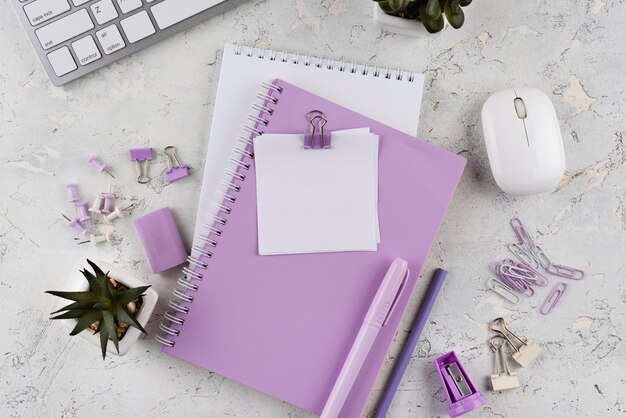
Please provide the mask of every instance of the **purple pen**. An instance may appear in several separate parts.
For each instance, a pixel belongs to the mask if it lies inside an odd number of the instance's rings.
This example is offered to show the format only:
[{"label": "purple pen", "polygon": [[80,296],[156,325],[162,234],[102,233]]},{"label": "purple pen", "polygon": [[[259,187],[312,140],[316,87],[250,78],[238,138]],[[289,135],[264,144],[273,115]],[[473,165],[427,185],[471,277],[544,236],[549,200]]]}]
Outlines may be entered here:
[{"label": "purple pen", "polygon": [[390,266],[374,298],[357,336],[329,396],[321,414],[321,418],[337,418],[360,370],[379,332],[387,323],[389,318],[393,313],[396,303],[403,290],[410,272],[407,261],[397,258]]},{"label": "purple pen", "polygon": [[429,286],[424,300],[420,307],[414,322],[411,328],[411,332],[402,352],[393,371],[375,414],[373,418],[384,418],[390,406],[417,344],[421,333],[432,309],[432,308],[446,278],[447,272],[442,269],[437,269]]}]

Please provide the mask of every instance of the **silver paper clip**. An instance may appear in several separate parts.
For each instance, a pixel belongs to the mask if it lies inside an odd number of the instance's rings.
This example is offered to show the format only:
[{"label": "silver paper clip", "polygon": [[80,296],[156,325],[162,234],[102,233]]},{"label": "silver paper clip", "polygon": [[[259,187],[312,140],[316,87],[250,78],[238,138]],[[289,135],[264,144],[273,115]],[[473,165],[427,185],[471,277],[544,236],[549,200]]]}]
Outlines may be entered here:
[{"label": "silver paper clip", "polygon": [[547,269],[547,271],[555,275],[567,278],[576,280],[580,280],[584,278],[584,271],[574,268],[558,264],[551,264]]},{"label": "silver paper clip", "polygon": [[522,298],[515,294],[513,289],[501,281],[495,278],[490,278],[487,282],[487,287],[510,302],[514,304],[518,304]]},{"label": "silver paper clip", "polygon": [[[498,333],[507,340],[515,352],[512,356],[515,361],[522,367],[527,367],[539,354],[542,350],[535,342],[527,338],[522,339],[510,331],[506,326],[503,318],[498,318],[491,322],[490,329]],[[517,345],[512,341],[516,340],[518,344]]]},{"label": "silver paper clip", "polygon": [[540,309],[540,314],[546,315],[550,313],[557,305],[560,299],[563,295],[567,287],[565,283],[561,282],[556,285],[546,299]]},{"label": "silver paper clip", "polygon": [[541,266],[542,267],[547,270],[552,264],[552,263],[545,253],[542,249],[542,248],[536,245],[535,246],[534,248],[531,252],[533,256],[536,260]]},{"label": "silver paper clip", "polygon": [[512,243],[507,246],[509,251],[523,263],[537,270],[540,266],[539,262],[536,259],[533,254],[520,244],[516,243]]},{"label": "silver paper clip", "polygon": [[331,146],[330,138],[324,132],[324,127],[328,121],[324,113],[318,110],[311,110],[306,116],[310,125],[309,132],[305,134],[304,145],[304,149],[312,149],[316,148],[325,149],[329,149]]}]

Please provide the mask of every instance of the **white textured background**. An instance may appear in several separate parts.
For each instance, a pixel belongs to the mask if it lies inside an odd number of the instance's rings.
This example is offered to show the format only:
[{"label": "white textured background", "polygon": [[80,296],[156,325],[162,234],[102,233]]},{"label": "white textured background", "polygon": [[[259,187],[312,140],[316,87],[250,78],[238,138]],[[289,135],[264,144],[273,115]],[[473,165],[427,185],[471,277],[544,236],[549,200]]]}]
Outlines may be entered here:
[{"label": "white textured background", "polygon": [[[445,403],[431,360],[453,348],[489,400],[473,417],[626,416],[626,240],[625,133],[626,3],[622,0],[556,0],[548,2],[476,0],[467,10],[467,22],[462,29],[414,39],[379,32],[373,26],[370,0],[267,0],[251,2],[60,89],[50,85],[9,4],[0,2],[0,401],[0,416],[53,417],[133,416],[308,417],[307,413],[163,354],[152,338],[141,339],[126,357],[99,358],[98,348],[67,336],[67,330],[46,318],[58,303],[43,291],[62,287],[71,264],[88,256],[113,262],[152,283],[162,298],[147,331],[154,335],[175,275],[152,276],[129,218],[118,223],[120,238],[110,247],[77,246],[59,213],[71,210],[65,200],[64,183],[78,181],[83,196],[90,199],[108,186],[106,177],[96,175],[84,160],[92,151],[102,156],[117,176],[116,193],[140,204],[134,216],[168,205],[174,209],[188,244],[191,239],[223,42],[235,42],[425,72],[426,82],[419,136],[468,157],[469,164],[435,246],[424,278],[438,265],[452,272],[408,369],[389,416],[402,417],[446,416]],[[480,106],[490,93],[515,85],[535,86],[551,96],[561,121],[567,164],[567,180],[558,192],[519,199],[501,193],[491,178],[479,123]],[[507,256],[505,244],[514,240],[507,220],[519,214],[551,258],[586,269],[587,279],[572,284],[554,314],[544,318],[537,311],[548,289],[514,307],[484,289],[489,261]],[[522,387],[505,393],[490,393],[486,382],[494,361],[486,346],[487,323],[500,314],[513,321],[512,328],[537,341],[545,350],[535,366],[518,371]],[[166,165],[161,156],[152,165],[153,180],[148,187],[136,184],[127,149],[144,144],[159,150],[170,144],[179,146],[181,159],[195,169],[190,180],[167,186],[157,175]],[[427,280],[422,280],[383,371],[387,374],[403,341]],[[380,378],[371,405],[384,386]]]}]

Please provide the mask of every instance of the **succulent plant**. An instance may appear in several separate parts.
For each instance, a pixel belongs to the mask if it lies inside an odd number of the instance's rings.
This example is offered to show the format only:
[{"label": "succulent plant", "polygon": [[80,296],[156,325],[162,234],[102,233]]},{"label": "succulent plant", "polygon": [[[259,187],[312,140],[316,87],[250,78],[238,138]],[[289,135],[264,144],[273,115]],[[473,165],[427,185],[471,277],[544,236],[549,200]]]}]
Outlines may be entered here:
[{"label": "succulent plant", "polygon": [[75,335],[90,327],[94,329],[94,333],[99,333],[103,359],[106,357],[106,347],[110,338],[119,353],[119,342],[118,329],[121,323],[134,327],[146,334],[145,330],[129,310],[128,305],[134,306],[135,301],[151,286],[143,286],[129,289],[124,286],[116,287],[108,274],[103,272],[98,266],[89,260],[87,261],[95,273],[92,273],[85,268],[81,272],[90,285],[89,291],[68,292],[64,291],[46,291],[51,294],[74,302],[50,314],[59,314],[50,319],[76,319],[77,323],[69,335]]},{"label": "succulent plant", "polygon": [[464,14],[462,7],[468,6],[473,0],[375,0],[385,13],[409,19],[416,19],[421,20],[428,32],[433,33],[441,31],[444,27],[444,15],[452,27],[456,29],[460,28],[464,22]]}]

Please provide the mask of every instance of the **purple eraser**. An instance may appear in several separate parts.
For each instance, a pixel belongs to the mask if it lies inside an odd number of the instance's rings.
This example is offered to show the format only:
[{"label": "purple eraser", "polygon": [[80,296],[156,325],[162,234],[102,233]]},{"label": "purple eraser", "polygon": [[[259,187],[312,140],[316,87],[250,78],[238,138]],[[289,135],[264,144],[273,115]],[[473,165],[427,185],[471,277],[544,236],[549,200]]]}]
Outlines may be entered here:
[{"label": "purple eraser", "polygon": [[152,148],[135,148],[130,150],[131,161],[141,161],[152,160],[152,154],[153,156]]},{"label": "purple eraser", "polygon": [[172,214],[169,208],[165,207],[135,220],[135,226],[142,242],[153,272],[159,273],[179,265],[185,262],[187,258],[187,254],[182,239],[174,221]]},{"label": "purple eraser", "polygon": [[486,401],[484,396],[474,385],[455,353],[452,351],[436,358],[434,362],[448,403],[448,412],[450,417],[456,417],[467,413],[483,405]]}]

